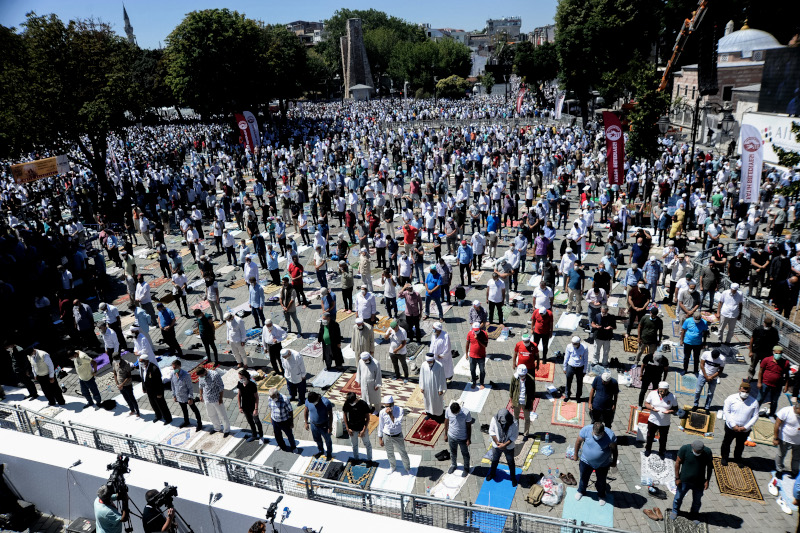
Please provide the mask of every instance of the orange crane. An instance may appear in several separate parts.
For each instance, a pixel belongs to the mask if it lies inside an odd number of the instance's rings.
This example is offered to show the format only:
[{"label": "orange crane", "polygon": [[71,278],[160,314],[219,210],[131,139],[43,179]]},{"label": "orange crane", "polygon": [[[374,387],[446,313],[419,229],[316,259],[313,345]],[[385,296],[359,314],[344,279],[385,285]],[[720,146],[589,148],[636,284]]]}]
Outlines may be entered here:
[{"label": "orange crane", "polygon": [[662,91],[667,87],[670,73],[675,64],[678,60],[689,37],[699,26],[708,9],[710,0],[699,0],[697,9],[692,13],[692,17],[685,19],[682,26],[673,49],[672,55],[667,64],[657,91]]}]

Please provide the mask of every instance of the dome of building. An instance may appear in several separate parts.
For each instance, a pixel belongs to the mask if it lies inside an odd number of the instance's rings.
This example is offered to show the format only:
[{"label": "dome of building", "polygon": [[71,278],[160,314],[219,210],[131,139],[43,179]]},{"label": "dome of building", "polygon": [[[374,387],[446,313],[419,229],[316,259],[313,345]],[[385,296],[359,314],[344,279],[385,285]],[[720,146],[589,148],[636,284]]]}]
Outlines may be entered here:
[{"label": "dome of building", "polygon": [[783,47],[774,36],[765,31],[749,28],[746,23],[741,30],[732,32],[719,39],[718,44],[718,54],[735,53],[741,53],[741,58],[751,58],[754,51],[758,51]]}]

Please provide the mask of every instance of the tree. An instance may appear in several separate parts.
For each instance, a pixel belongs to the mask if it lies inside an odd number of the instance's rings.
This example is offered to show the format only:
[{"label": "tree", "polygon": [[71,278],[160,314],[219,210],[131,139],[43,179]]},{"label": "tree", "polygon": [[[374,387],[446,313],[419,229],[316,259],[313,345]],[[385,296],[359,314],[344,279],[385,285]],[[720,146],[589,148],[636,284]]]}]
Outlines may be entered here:
[{"label": "tree", "polygon": [[470,83],[460,76],[453,75],[446,78],[439,80],[436,85],[436,93],[439,98],[461,99],[467,96],[470,89]]},{"label": "tree", "polygon": [[440,79],[453,75],[464,77],[468,76],[471,66],[471,53],[465,45],[449,40],[445,40],[438,42],[428,40],[420,43],[400,42],[393,52],[387,73],[394,81],[396,85],[401,86],[406,79],[412,87],[423,88],[433,93],[434,83],[434,76]]},{"label": "tree", "polygon": [[174,107],[180,116],[180,111],[177,100],[166,83],[167,72],[163,49],[155,49],[151,50],[136,48],[135,53],[135,59],[131,66],[134,83],[139,86],[143,99],[143,109],[147,112],[153,108]]},{"label": "tree", "polygon": [[480,82],[484,89],[486,94],[491,94],[492,89],[495,84],[495,80],[494,76],[490,73],[486,73],[480,77]]},{"label": "tree", "polygon": [[264,29],[254,21],[237,12],[226,9],[210,9],[189,13],[167,38],[165,57],[167,72],[166,82],[179,102],[189,106],[201,113],[226,113],[253,107],[263,99],[264,78],[274,74],[265,69],[262,61],[268,60],[264,46],[271,40],[264,35]]},{"label": "tree", "polygon": [[[107,136],[110,131],[130,123],[125,114],[141,116],[146,102],[141,87],[133,79],[131,66],[136,58],[136,49],[114,32],[108,24],[92,20],[71,21],[66,25],[54,15],[42,16],[30,13],[23,25],[23,31],[15,37],[6,28],[0,34],[4,43],[12,47],[4,49],[4,65],[9,62],[10,72],[17,77],[13,86],[8,88],[5,76],[1,78],[4,91],[11,90],[2,98],[12,106],[3,110],[4,115],[16,115],[21,118],[4,124],[3,138],[12,139],[6,148],[14,157],[22,150],[45,147],[56,153],[68,153],[76,145],[79,150],[78,163],[90,167],[104,192],[111,192],[106,174]],[[19,69],[19,60],[23,61],[24,69]],[[35,125],[29,122],[35,116]]]},{"label": "tree", "polygon": [[[777,146],[773,146],[773,149],[778,157],[779,165],[790,168],[797,166],[800,162],[800,153],[784,149]],[[800,122],[796,122],[792,121],[791,132],[795,137],[795,141],[800,143]]]},{"label": "tree", "polygon": [[643,64],[636,73],[633,81],[635,105],[630,113],[631,130],[628,136],[627,151],[631,157],[653,160],[658,157],[660,150],[658,140],[660,134],[658,121],[669,109],[671,97],[666,91],[658,91],[660,77],[654,66],[647,64]]},{"label": "tree", "polygon": [[306,74],[304,84],[307,90],[318,87],[321,89],[313,89],[322,93],[322,87],[325,87],[326,96],[328,96],[329,88],[336,90],[336,87],[329,86],[329,82],[334,78],[334,71],[327,63],[321,55],[312,48],[307,49],[306,64]]},{"label": "tree", "polygon": [[[257,100],[253,103],[253,107],[259,107],[258,104],[267,103],[271,99],[279,100],[281,112],[285,114],[288,99],[295,98],[302,94],[304,78],[307,79],[306,75],[307,52],[300,39],[283,26],[277,25],[268,25],[260,28],[259,56],[251,67],[262,69],[264,74],[260,86],[256,88]],[[249,69],[237,73],[240,79]]]},{"label": "tree", "polygon": [[558,57],[554,43],[547,42],[535,47],[531,42],[526,41],[516,45],[513,65],[514,73],[521,77],[527,84],[529,89],[533,90],[540,102],[545,98],[541,86],[545,83],[557,78],[559,71]]}]

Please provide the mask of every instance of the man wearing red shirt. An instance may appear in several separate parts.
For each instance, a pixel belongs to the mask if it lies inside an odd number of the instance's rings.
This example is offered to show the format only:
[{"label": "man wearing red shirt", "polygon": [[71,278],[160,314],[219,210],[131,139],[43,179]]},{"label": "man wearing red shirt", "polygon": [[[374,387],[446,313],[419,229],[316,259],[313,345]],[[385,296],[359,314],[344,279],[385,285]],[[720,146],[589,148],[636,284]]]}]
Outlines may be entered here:
[{"label": "man wearing red shirt", "polygon": [[541,348],[542,357],[541,362],[545,362],[548,351],[548,345],[553,332],[553,314],[551,310],[541,307],[534,310],[532,317],[532,323],[531,327],[533,335],[534,343]]},{"label": "man wearing red shirt", "polygon": [[479,367],[480,373],[480,389],[484,390],[486,349],[488,345],[488,336],[485,331],[481,330],[479,322],[475,322],[471,331],[467,334],[465,351],[470,359],[470,369],[472,384],[472,388],[476,389],[476,383],[478,379],[476,375],[476,367]]},{"label": "man wearing red shirt", "polygon": [[527,368],[529,373],[534,374],[539,365],[539,352],[536,344],[532,343],[530,335],[528,332],[522,334],[522,340],[516,344],[512,361],[512,368],[515,372],[518,366],[519,365],[523,365]]},{"label": "man wearing red shirt", "polygon": [[287,269],[289,274],[291,277],[291,283],[298,295],[298,300],[304,307],[308,307],[309,303],[304,294],[303,285],[303,281],[304,267],[300,264],[298,256],[295,253],[292,257],[292,263],[288,265]]},{"label": "man wearing red shirt", "polygon": [[410,256],[418,229],[407,222],[403,225],[404,241],[403,240],[406,254]]},{"label": "man wearing red shirt", "polygon": [[758,378],[758,384],[759,392],[757,403],[762,407],[766,401],[771,403],[770,408],[769,415],[773,422],[779,401],[781,390],[782,387],[784,392],[788,392],[788,383],[790,363],[783,356],[783,347],[778,345],[773,348],[773,356],[764,358],[761,362]]}]

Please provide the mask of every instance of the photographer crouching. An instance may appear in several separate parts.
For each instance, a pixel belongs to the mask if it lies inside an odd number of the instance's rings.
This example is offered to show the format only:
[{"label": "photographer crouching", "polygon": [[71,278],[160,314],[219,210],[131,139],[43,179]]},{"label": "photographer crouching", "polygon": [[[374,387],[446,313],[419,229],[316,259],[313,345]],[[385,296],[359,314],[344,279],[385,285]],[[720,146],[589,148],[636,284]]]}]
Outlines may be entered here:
[{"label": "photographer crouching", "polygon": [[175,510],[171,507],[167,508],[166,519],[159,507],[161,491],[152,489],[146,492],[145,497],[147,502],[142,512],[142,516],[143,528],[145,533],[151,533],[166,532],[170,530],[174,521]]},{"label": "photographer crouching", "polygon": [[117,509],[113,502],[116,501],[123,501],[127,499],[127,494],[115,494],[109,485],[103,485],[98,489],[97,494],[98,498],[94,503],[94,509],[97,533],[122,533],[123,529],[123,524],[129,520],[127,505],[123,505],[122,513]]}]

